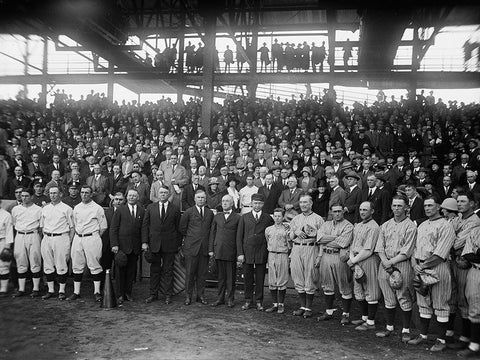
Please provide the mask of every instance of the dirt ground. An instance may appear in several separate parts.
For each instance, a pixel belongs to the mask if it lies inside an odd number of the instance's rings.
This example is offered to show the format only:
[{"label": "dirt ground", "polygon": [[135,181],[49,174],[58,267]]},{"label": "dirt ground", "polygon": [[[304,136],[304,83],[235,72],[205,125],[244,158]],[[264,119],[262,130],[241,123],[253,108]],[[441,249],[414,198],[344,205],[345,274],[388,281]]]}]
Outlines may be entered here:
[{"label": "dirt ground", "polygon": [[[313,318],[307,320],[290,315],[297,305],[294,290],[288,290],[286,302],[286,313],[282,315],[262,313],[253,310],[241,311],[243,293],[237,292],[236,306],[232,309],[222,306],[214,308],[196,303],[189,306],[183,305],[183,294],[174,297],[172,305],[165,305],[161,300],[147,305],[142,301],[148,294],[148,279],[134,285],[135,302],[127,302],[122,307],[109,310],[101,309],[93,299],[91,284],[82,284],[82,298],[74,302],[60,302],[56,298],[44,301],[27,297],[15,299],[0,299],[0,359],[254,359],[450,359],[455,357],[454,351],[447,351],[439,355],[430,353],[427,348],[433,344],[434,334],[428,345],[418,347],[404,345],[399,340],[399,334],[386,339],[378,339],[372,332],[362,333],[355,331],[353,326],[341,326],[339,322],[340,310],[336,313],[336,320],[320,323]],[[313,309],[316,316],[325,308],[322,296],[316,296]],[[210,287],[207,291],[207,299],[212,303],[215,299],[216,289]],[[377,328],[384,327],[383,307],[377,316]],[[353,304],[352,318],[358,318],[358,306]],[[269,304],[269,294],[266,288],[265,305]],[[70,283],[67,287],[67,295],[71,293],[72,287]]]}]

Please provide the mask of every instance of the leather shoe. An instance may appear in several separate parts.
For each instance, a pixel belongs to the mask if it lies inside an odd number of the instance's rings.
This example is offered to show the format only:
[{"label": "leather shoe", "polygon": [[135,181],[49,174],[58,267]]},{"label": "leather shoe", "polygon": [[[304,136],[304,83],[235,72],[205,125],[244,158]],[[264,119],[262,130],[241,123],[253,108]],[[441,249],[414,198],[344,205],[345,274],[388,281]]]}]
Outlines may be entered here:
[{"label": "leather shoe", "polygon": [[190,297],[186,297],[184,304],[184,305],[188,305],[187,306],[191,304],[191,298]]},{"label": "leather shoe", "polygon": [[258,302],[256,304],[256,310],[259,311],[264,311],[264,307],[263,307],[262,303]]},{"label": "leather shoe", "polygon": [[35,290],[31,292],[30,296],[31,298],[35,298],[40,297],[40,294],[38,290]]},{"label": "leather shoe", "polygon": [[234,303],[234,301],[230,300],[227,302],[227,307],[232,308],[235,306]]},{"label": "leather shoe", "polygon": [[225,303],[225,302],[221,300],[218,300],[211,304],[212,307],[216,307],[222,305],[226,304]]},{"label": "leather shoe", "polygon": [[117,305],[119,305],[119,306],[123,304],[124,303],[124,299],[123,296],[119,296],[121,297],[118,297],[117,301]]},{"label": "leather shoe", "polygon": [[12,295],[13,298],[20,297],[24,296],[25,294],[25,292],[23,291],[15,290],[15,291]]},{"label": "leather shoe", "polygon": [[66,300],[66,296],[65,293],[60,293],[58,294],[58,298],[61,302],[62,301]]},{"label": "leather shoe", "polygon": [[42,300],[46,300],[49,299],[55,295],[54,293],[48,292],[46,294],[42,296]]},{"label": "leather shoe", "polygon": [[165,297],[165,304],[167,304],[167,305],[172,303],[172,297],[170,295],[167,295],[166,299]]},{"label": "leather shoe", "polygon": [[95,293],[94,296],[96,302],[101,302],[102,300],[102,295],[99,293]]},{"label": "leather shoe", "polygon": [[274,305],[272,305],[272,306],[266,309],[265,312],[268,313],[277,312],[278,308],[278,306]]},{"label": "leather shoe", "polygon": [[157,300],[158,298],[157,296],[153,295],[150,296],[145,299],[145,303],[147,303],[147,304]]},{"label": "leather shoe", "polygon": [[69,301],[73,301],[78,299],[79,297],[80,299],[80,295],[75,293],[74,293],[68,297],[67,300]]},{"label": "leather shoe", "polygon": [[131,302],[135,301],[134,300],[131,294],[125,294],[125,300]]},{"label": "leather shoe", "polygon": [[250,302],[246,302],[242,307],[241,309],[243,310],[247,310],[251,308],[253,308],[253,304]]},{"label": "leather shoe", "polygon": [[204,297],[197,297],[196,302],[198,302],[204,305],[208,305],[208,303]]}]

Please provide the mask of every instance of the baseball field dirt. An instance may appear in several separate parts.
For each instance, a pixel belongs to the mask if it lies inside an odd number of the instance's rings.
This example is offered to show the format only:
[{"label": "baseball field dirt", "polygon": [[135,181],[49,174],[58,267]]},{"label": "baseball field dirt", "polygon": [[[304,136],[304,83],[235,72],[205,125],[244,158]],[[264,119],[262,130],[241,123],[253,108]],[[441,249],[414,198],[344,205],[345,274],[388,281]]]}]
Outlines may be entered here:
[{"label": "baseball field dirt", "polygon": [[[373,332],[356,332],[353,326],[343,326],[339,324],[340,310],[335,313],[335,320],[319,323],[314,318],[304,319],[290,315],[297,305],[294,291],[288,290],[286,302],[286,313],[282,315],[262,313],[253,310],[241,311],[243,293],[237,291],[236,306],[232,309],[222,306],[214,308],[196,303],[189,306],[183,305],[183,293],[175,296],[172,304],[165,305],[162,300],[146,305],[143,300],[148,294],[148,280],[134,285],[134,302],[127,302],[121,307],[109,310],[102,309],[94,302],[91,285],[82,284],[82,297],[74,302],[61,302],[54,298],[44,301],[27,297],[0,299],[0,359],[228,359],[389,359],[452,359],[457,354],[449,350],[437,355],[431,353],[426,349],[433,344],[435,327],[431,328],[432,338],[429,344],[417,347],[404,345],[400,342],[398,333],[388,339],[378,339]],[[316,296],[313,309],[316,316],[325,308],[322,296]],[[216,288],[208,288],[206,294],[209,301],[215,301]],[[377,327],[382,329],[384,316],[382,306],[377,317]],[[358,306],[354,304],[352,318],[358,318]],[[268,288],[266,292],[265,305],[269,305]],[[67,296],[72,292],[71,283],[67,287]]]}]

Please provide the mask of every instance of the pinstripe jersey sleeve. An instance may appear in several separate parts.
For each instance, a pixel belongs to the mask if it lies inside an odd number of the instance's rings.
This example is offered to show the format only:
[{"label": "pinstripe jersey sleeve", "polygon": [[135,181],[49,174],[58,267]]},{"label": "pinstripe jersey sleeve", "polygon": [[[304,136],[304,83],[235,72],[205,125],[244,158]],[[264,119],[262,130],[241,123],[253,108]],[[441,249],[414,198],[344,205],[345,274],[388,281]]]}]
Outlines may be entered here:
[{"label": "pinstripe jersey sleeve", "polygon": [[415,258],[421,260],[425,260],[433,255],[437,255],[443,259],[447,258],[455,240],[455,232],[452,224],[443,218],[440,218],[432,221],[428,220],[422,223],[419,227],[415,250]]},{"label": "pinstripe jersey sleeve", "polygon": [[379,236],[380,228],[374,220],[371,220],[366,223],[362,222],[358,223],[354,226],[353,235],[353,240],[350,249],[355,255],[359,253],[362,249],[374,251],[376,247],[377,241]]},{"label": "pinstripe jersey sleeve", "polygon": [[389,220],[380,227],[379,236],[375,250],[378,253],[384,252],[388,259],[391,259],[399,254],[402,254],[409,258],[413,255],[417,237],[417,228],[414,222],[407,217],[402,221],[397,223],[393,218]]},{"label": "pinstripe jersey sleeve", "polygon": [[477,253],[476,252],[480,247],[480,227],[476,227],[466,235],[466,242],[463,250],[462,255],[473,253]]},{"label": "pinstripe jersey sleeve", "polygon": [[336,223],[333,221],[326,221],[318,232],[317,235],[317,240],[321,240],[324,235],[329,235],[336,236],[336,239],[331,242],[330,244],[336,243],[340,248],[345,248],[349,247],[352,241],[353,235],[353,226],[350,222],[346,220],[342,220],[341,222]]},{"label": "pinstripe jersey sleeve", "polygon": [[474,214],[465,219],[461,219],[454,224],[456,235],[454,246],[454,250],[460,249],[465,246],[466,240],[470,232],[475,228],[480,227],[480,218]]}]

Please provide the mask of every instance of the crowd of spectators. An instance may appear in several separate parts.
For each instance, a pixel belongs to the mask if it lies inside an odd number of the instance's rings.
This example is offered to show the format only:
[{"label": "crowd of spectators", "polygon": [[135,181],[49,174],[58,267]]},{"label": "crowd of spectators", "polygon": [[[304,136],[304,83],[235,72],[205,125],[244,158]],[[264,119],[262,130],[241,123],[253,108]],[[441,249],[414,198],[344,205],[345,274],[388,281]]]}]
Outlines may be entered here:
[{"label": "crowd of spectators", "polygon": [[[256,99],[228,97],[223,104],[214,106],[210,130],[202,126],[200,99],[191,99],[185,103],[174,103],[168,98],[142,104],[124,102],[111,104],[104,95],[93,94],[77,101],[65,95],[55,97],[55,101],[47,110],[31,100],[9,100],[0,102],[0,197],[8,199],[16,199],[15,189],[20,186],[35,186],[37,203],[41,205],[48,201],[46,190],[54,184],[60,185],[66,197],[78,198],[78,187],[86,183],[94,188],[94,200],[103,206],[108,206],[116,193],[141,185],[140,200],[144,205],[157,200],[156,192],[162,184],[171,188],[172,198],[184,210],[193,204],[193,190],[199,186],[206,189],[208,205],[212,208],[219,207],[223,194],[233,195],[237,212],[249,211],[251,193],[263,191],[266,195],[266,209],[270,214],[278,205],[288,212],[298,211],[298,195],[305,192],[314,196],[314,210],[326,219],[330,202],[345,201],[344,192],[356,184],[362,195],[345,205],[354,223],[358,217],[358,206],[361,200],[375,201],[379,225],[390,217],[389,202],[396,191],[404,191],[412,199],[425,197],[430,193],[438,193],[442,198],[453,197],[458,187],[468,187],[479,200],[480,184],[476,182],[480,162],[479,129],[480,105],[438,101],[432,94],[386,99],[382,92],[372,105],[356,103],[350,108],[337,103],[333,92],[328,91],[321,97],[312,96],[287,99]],[[411,215],[423,218],[422,211],[415,215],[412,207]]]}]

